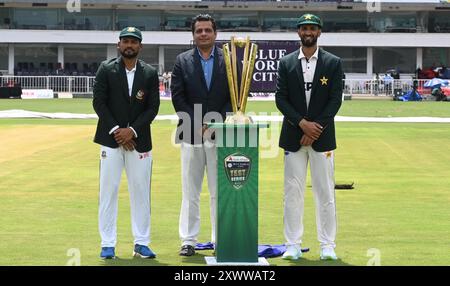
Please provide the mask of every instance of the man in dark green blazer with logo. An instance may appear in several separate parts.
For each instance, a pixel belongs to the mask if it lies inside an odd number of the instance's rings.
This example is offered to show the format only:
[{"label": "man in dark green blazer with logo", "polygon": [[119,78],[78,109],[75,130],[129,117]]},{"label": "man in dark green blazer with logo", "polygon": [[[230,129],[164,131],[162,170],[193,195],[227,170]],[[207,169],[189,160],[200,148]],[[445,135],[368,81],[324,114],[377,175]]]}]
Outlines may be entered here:
[{"label": "man in dark green blazer with logo", "polygon": [[123,167],[126,171],[130,196],[132,223],[132,230],[134,237],[134,255],[144,258],[152,258],[156,256],[148,246],[150,242],[150,189],[152,165],[152,145],[150,127],[151,123],[157,115],[160,103],[159,96],[159,80],[157,72],[154,68],[137,58],[142,46],[142,33],[136,27],[127,27],[120,32],[118,46],[121,57],[102,62],[96,74],[93,93],[93,106],[99,118],[94,141],[101,145],[100,158],[99,229],[102,241],[100,258],[107,259],[115,258],[117,209],[118,191]]},{"label": "man in dark green blazer with logo", "polygon": [[316,41],[321,36],[322,20],[314,14],[306,14],[301,16],[297,24],[301,45],[300,49],[282,58],[279,65],[276,95],[276,105],[284,116],[279,144],[285,151],[284,192],[284,232],[286,240],[287,249],[283,256],[284,259],[296,260],[302,256],[301,247],[303,227],[304,195],[308,161],[310,165],[312,187],[316,204],[316,217],[318,238],[321,247],[320,258],[333,260],[337,259],[334,249],[337,225],[334,186],[334,150],[336,146],[334,118],[340,108],[342,100],[342,81],[343,75],[341,59],[319,48]]}]

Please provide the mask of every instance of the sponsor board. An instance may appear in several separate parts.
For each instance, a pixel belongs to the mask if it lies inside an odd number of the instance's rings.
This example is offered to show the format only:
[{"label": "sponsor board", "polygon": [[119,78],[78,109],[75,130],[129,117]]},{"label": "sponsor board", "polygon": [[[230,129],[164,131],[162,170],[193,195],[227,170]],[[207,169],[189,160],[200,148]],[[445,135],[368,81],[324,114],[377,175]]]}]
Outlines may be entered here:
[{"label": "sponsor board", "polygon": [[73,94],[69,92],[61,92],[57,93],[57,98],[63,99],[72,98],[73,98]]},{"label": "sponsor board", "polygon": [[24,99],[53,99],[54,97],[54,93],[52,89],[23,89],[22,92],[21,98]]}]

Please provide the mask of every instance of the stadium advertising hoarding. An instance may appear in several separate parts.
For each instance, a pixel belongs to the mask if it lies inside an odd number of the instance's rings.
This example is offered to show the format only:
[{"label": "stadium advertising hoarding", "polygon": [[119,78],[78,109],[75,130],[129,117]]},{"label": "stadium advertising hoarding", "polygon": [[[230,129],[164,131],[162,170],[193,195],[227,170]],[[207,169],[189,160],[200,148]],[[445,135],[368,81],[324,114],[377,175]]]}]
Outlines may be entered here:
[{"label": "stadium advertising hoarding", "polygon": [[[251,41],[258,45],[258,49],[250,90],[250,97],[264,97],[273,96],[276,89],[277,73],[279,62],[282,57],[300,48],[298,41]],[[242,59],[243,53],[243,49],[238,49],[237,54],[238,58]],[[218,46],[221,47],[224,42],[218,40]]]},{"label": "stadium advertising hoarding", "polygon": [[52,89],[23,89],[22,92],[21,98],[24,99],[53,99],[54,97],[54,93]]},{"label": "stadium advertising hoarding", "polygon": [[277,73],[279,62],[283,56],[287,55],[299,48],[299,41],[272,41],[259,41],[255,43],[258,45],[258,50],[250,92],[251,90],[250,96],[264,97],[273,95],[276,89]]}]

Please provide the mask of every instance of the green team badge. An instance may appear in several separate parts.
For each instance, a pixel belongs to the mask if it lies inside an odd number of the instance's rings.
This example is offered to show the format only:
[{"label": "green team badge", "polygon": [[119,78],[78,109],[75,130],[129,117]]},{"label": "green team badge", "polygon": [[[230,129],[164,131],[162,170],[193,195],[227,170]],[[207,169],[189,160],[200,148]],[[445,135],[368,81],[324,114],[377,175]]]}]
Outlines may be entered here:
[{"label": "green team badge", "polygon": [[244,186],[248,180],[251,169],[251,159],[247,156],[243,154],[239,153],[235,153],[226,157],[224,161],[225,166],[225,170],[228,179],[231,185],[237,190]]}]

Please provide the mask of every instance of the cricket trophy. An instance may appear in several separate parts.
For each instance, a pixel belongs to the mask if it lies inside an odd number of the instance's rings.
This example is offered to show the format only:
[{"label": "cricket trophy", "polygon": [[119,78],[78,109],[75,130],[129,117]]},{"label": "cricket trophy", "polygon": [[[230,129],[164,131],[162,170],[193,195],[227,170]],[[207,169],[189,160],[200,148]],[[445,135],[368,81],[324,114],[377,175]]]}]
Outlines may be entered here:
[{"label": "cricket trophy", "polygon": [[258,48],[256,44],[250,42],[250,37],[242,38],[231,37],[231,42],[223,44],[223,51],[231,100],[233,114],[225,118],[225,123],[210,123],[207,127],[215,129],[217,153],[217,206],[215,257],[204,257],[208,265],[268,265],[267,259],[258,257],[258,162],[259,128],[268,128],[268,124],[254,123],[252,119],[245,114]]},{"label": "cricket trophy", "polygon": [[[242,38],[237,38],[233,36],[230,42],[223,45],[223,50],[227,76],[231,100],[233,115],[226,118],[225,123],[252,123],[251,118],[245,115],[245,111],[251,83],[258,47],[256,44],[250,42],[250,37]],[[240,81],[238,81],[238,63],[237,48],[244,48],[242,59],[242,65]]]}]

